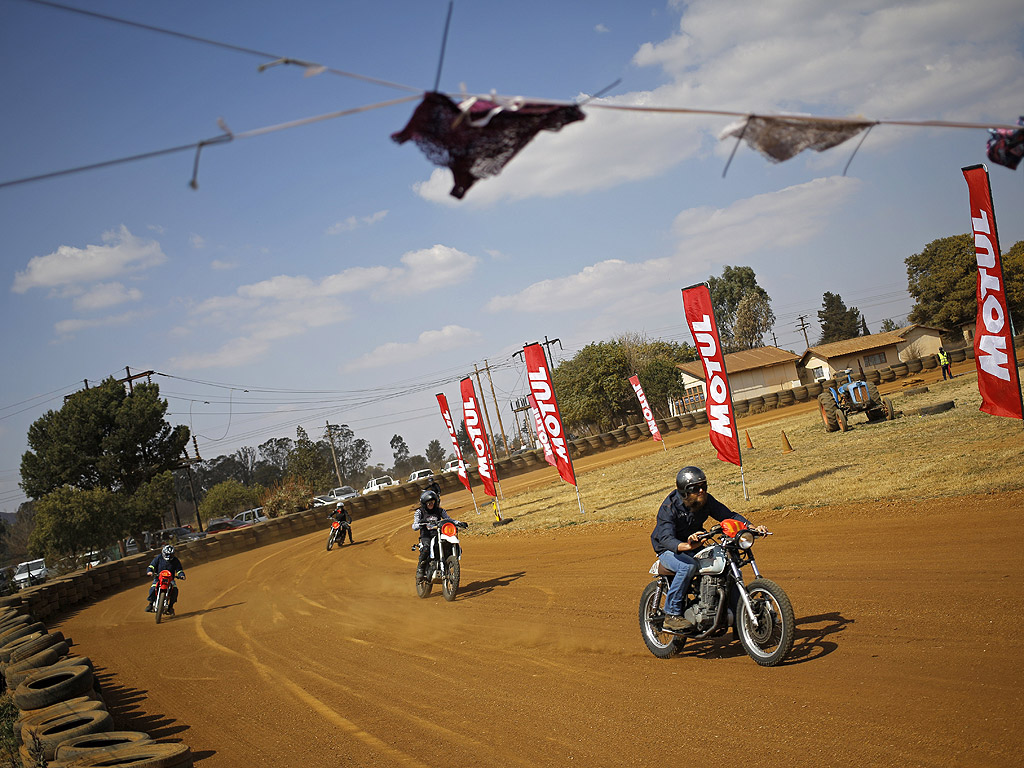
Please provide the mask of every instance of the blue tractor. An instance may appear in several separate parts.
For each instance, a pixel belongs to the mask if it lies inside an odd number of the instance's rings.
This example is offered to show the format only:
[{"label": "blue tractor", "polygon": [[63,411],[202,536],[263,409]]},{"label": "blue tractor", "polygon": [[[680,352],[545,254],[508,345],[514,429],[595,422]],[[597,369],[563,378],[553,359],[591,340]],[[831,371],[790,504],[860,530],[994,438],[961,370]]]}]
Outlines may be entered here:
[{"label": "blue tractor", "polygon": [[869,422],[895,419],[895,413],[891,399],[881,397],[875,384],[864,381],[854,381],[851,368],[836,372],[835,386],[830,386],[818,396],[820,412],[827,432],[847,431],[850,416],[857,413],[865,413]]}]

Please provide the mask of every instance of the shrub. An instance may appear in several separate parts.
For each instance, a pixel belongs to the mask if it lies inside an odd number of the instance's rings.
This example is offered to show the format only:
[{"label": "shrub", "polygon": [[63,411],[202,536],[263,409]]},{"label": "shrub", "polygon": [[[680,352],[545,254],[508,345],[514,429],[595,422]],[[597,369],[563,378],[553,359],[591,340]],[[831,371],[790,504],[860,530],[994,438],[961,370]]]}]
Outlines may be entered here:
[{"label": "shrub", "polygon": [[264,491],[260,499],[260,504],[263,508],[264,514],[272,518],[282,515],[302,511],[310,508],[313,491],[304,481],[293,476],[287,476],[279,483]]}]

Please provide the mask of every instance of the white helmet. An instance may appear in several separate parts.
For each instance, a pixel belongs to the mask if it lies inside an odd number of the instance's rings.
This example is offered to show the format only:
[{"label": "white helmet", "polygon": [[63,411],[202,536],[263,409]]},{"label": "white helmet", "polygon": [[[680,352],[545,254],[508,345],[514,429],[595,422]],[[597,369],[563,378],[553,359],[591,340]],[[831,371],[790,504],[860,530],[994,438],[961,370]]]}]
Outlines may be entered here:
[{"label": "white helmet", "polygon": [[174,556],[175,551],[173,546],[169,544],[162,547],[162,554],[165,559],[169,559]]}]

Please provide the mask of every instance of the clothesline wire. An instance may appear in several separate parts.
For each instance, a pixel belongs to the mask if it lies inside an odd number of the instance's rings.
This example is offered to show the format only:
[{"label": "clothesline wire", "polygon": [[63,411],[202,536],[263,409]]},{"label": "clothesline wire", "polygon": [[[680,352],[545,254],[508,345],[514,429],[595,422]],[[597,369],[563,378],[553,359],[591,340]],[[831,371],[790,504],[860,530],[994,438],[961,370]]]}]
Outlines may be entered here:
[{"label": "clothesline wire", "polygon": [[308,68],[313,67],[332,74],[396,89],[422,93],[422,89],[372,77],[262,51],[255,49],[180,32],[118,17],[65,5],[47,0],[23,0],[26,2],[99,19],[220,48],[272,60],[271,64],[281,63],[286,64],[294,64]]}]

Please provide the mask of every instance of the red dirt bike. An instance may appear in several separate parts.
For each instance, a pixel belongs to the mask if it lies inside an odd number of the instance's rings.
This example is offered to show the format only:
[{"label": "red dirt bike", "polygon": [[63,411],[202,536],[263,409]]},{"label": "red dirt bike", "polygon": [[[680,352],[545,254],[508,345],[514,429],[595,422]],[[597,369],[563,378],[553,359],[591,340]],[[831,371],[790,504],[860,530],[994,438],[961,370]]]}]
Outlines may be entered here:
[{"label": "red dirt bike", "polygon": [[334,544],[338,543],[339,547],[343,545],[346,537],[350,528],[350,523],[334,520],[331,524],[331,528],[326,547],[327,551],[331,551]]},{"label": "red dirt bike", "polygon": [[174,587],[174,577],[171,571],[164,569],[158,574],[157,581],[157,589],[154,604],[155,621],[159,625],[164,615],[170,606],[170,596],[171,592]]},{"label": "red dirt bike", "polygon": [[[760,666],[774,666],[780,663],[793,647],[795,620],[791,602],[782,588],[772,581],[762,578],[752,554],[755,539],[772,534],[756,532],[741,521],[726,519],[702,537],[710,544],[694,554],[698,567],[684,602],[684,617],[693,624],[689,630],[671,631],[664,628],[664,603],[673,573],[656,560],[649,572],[656,578],[643,589],[639,607],[639,622],[643,639],[649,650],[658,658],[668,658],[679,652],[688,640],[704,640],[726,633],[731,626],[746,653]],[[749,584],[744,583],[741,567],[750,564],[755,577]]]}]

